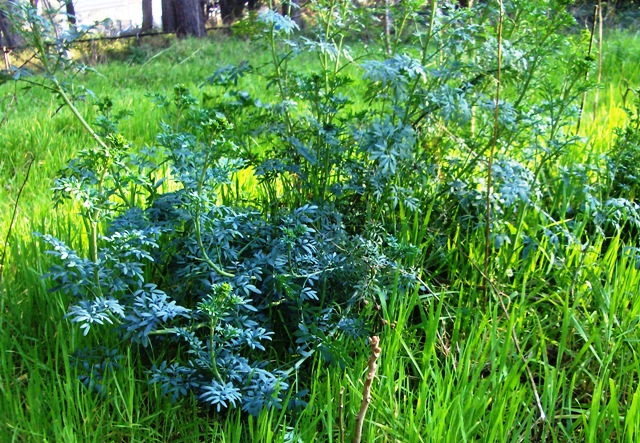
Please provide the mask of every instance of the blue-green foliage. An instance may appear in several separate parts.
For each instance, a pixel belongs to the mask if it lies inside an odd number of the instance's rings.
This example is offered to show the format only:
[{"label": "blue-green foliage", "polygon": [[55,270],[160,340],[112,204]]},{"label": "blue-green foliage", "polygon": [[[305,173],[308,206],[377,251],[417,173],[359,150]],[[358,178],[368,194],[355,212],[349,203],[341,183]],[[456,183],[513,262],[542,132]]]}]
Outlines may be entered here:
[{"label": "blue-green foliage", "polygon": [[102,383],[103,380],[108,373],[119,370],[121,366],[120,362],[123,360],[123,356],[118,349],[108,349],[104,347],[99,347],[92,349],[81,349],[76,351],[74,355],[75,362],[81,369],[80,374],[80,381],[89,389],[105,395],[107,392]]},{"label": "blue-green foliage", "polygon": [[[375,327],[371,306],[387,305],[391,294],[429,293],[425,275],[447,279],[459,270],[447,267],[453,243],[486,232],[487,250],[524,260],[538,260],[542,248],[553,266],[563,266],[565,246],[586,243],[588,233],[640,225],[640,210],[632,197],[636,185],[631,176],[616,195],[604,195],[596,177],[625,174],[633,163],[636,131],[626,134],[626,143],[603,174],[597,163],[565,166],[556,164],[566,150],[584,147],[584,140],[574,134],[577,98],[590,87],[584,80],[591,63],[578,55],[561,64],[556,59],[567,39],[556,34],[572,22],[562,4],[518,1],[504,2],[507,15],[518,10],[518,20],[505,20],[501,73],[502,96],[495,97],[497,37],[486,30],[494,28],[498,13],[490,2],[464,9],[446,5],[436,11],[423,10],[421,4],[396,9],[414,20],[416,33],[400,32],[385,44],[391,53],[356,63],[345,43],[351,29],[361,29],[365,20],[348,7],[339,11],[321,1],[312,3],[317,20],[316,38],[296,37],[296,23],[272,11],[260,15],[255,27],[272,58],[266,66],[254,67],[247,63],[219,68],[200,85],[201,101],[185,86],[177,86],[171,99],[156,93],[153,100],[170,111],[153,148],[133,150],[119,133],[109,100],[100,101],[98,125],[106,144],[78,153],[54,184],[56,203],[72,199],[80,209],[89,239],[88,258],[51,236],[44,235],[59,263],[49,271],[56,288],[76,298],[66,316],[87,334],[100,326],[138,349],[154,349],[149,378],[173,399],[192,394],[217,411],[237,406],[254,415],[266,407],[280,408],[292,385],[290,378],[314,352],[345,367],[350,362],[339,340],[360,339]],[[267,79],[271,100],[259,99],[242,89],[244,82],[256,75]],[[292,69],[295,59],[310,52],[319,58],[320,72]],[[363,97],[352,97],[350,69],[358,69],[367,90]],[[239,173],[256,180],[259,189],[246,193],[238,188]],[[101,365],[87,366],[99,378]],[[565,82],[553,82],[562,69]]]},{"label": "blue-green foliage", "polygon": [[[48,273],[58,289],[76,298],[67,315],[71,322],[78,323],[85,335],[97,327],[109,327],[124,340],[146,347],[166,350],[167,360],[157,361],[149,370],[151,380],[173,399],[191,393],[217,410],[238,406],[255,415],[264,407],[279,407],[289,388],[287,376],[318,348],[329,358],[339,359],[339,347],[331,343],[340,336],[361,336],[366,325],[347,316],[352,306],[363,296],[350,286],[371,271],[356,264],[349,245],[354,241],[345,231],[338,211],[309,204],[293,209],[281,208],[268,217],[250,205],[228,206],[219,203],[219,194],[246,162],[235,156],[236,146],[226,136],[232,128],[224,116],[215,110],[203,108],[185,88],[177,86],[173,103],[176,121],[173,126],[166,124],[158,138],[158,151],[132,155],[122,148],[127,145],[121,137],[113,134],[107,151],[82,151],[56,182],[55,190],[58,202],[69,197],[79,202],[88,225],[99,221],[106,233],[97,237],[95,260],[83,257],[56,238],[44,235],[59,263]],[[160,163],[171,168],[172,190],[161,191],[162,181],[154,179]]]},{"label": "blue-green foliage", "polygon": [[640,186],[640,173],[638,167],[640,163],[640,93],[635,90],[635,110],[627,109],[630,118],[629,122],[626,126],[617,130],[617,139],[610,160],[611,179],[615,196],[628,198],[632,200],[637,197]]}]

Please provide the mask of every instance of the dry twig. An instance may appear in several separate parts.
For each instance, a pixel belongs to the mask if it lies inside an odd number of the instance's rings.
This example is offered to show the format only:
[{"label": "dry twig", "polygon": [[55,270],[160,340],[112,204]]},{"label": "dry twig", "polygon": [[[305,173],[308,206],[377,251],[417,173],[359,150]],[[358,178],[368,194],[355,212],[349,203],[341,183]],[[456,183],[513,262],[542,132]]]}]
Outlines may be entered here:
[{"label": "dry twig", "polygon": [[363,389],[363,397],[359,413],[356,418],[356,431],[353,439],[353,443],[361,443],[363,425],[366,412],[371,402],[371,386],[377,370],[377,361],[381,352],[379,345],[380,340],[378,336],[370,337],[370,342],[372,354],[369,358],[368,365],[368,370]]}]

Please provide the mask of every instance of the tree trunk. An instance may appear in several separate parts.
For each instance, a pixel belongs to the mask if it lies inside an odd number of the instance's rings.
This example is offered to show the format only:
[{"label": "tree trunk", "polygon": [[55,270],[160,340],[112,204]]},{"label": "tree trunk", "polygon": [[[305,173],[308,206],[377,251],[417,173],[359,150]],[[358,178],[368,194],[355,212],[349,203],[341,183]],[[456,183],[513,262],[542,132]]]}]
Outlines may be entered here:
[{"label": "tree trunk", "polygon": [[219,0],[220,12],[223,22],[228,25],[232,24],[235,20],[239,19],[242,15],[244,8],[245,0]]},{"label": "tree trunk", "polygon": [[193,36],[199,38],[205,37],[207,35],[204,21],[204,12],[200,7],[200,0],[174,0],[175,23],[176,29],[175,29],[177,37]]},{"label": "tree trunk", "polygon": [[152,0],[142,0],[142,11],[143,19],[141,31],[145,32],[151,30],[153,26],[153,15]]},{"label": "tree trunk", "polygon": [[232,23],[233,19],[233,11],[232,4],[231,0],[219,0],[220,13],[223,23],[228,25],[228,24]]},{"label": "tree trunk", "polygon": [[75,8],[73,2],[73,0],[65,0],[65,7],[68,21],[70,28],[71,28],[75,29],[76,25]]},{"label": "tree trunk", "polygon": [[282,15],[288,16],[298,25],[300,25],[300,0],[286,0],[282,5]]},{"label": "tree trunk", "polygon": [[163,32],[175,32],[176,28],[176,20],[175,7],[174,0],[162,0],[161,4],[162,8],[162,28]]},{"label": "tree trunk", "polygon": [[6,47],[11,49],[18,46],[22,43],[22,39],[20,37],[15,31],[12,22],[10,18],[11,14],[11,5],[6,1],[0,1],[0,46]]}]

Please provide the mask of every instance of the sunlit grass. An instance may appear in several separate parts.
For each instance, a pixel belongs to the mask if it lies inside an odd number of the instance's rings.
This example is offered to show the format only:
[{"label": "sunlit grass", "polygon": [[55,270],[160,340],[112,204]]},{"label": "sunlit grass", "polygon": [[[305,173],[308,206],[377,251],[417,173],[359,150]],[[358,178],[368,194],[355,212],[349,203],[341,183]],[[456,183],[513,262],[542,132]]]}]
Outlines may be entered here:
[{"label": "sunlit grass", "polygon": [[[640,304],[637,299],[640,275],[635,258],[624,256],[624,242],[617,235],[567,247],[564,267],[557,269],[542,247],[524,261],[506,249],[496,255],[497,278],[501,288],[481,310],[473,302],[484,294],[483,280],[478,271],[483,242],[482,232],[452,238],[445,259],[452,273],[446,286],[425,298],[390,287],[381,301],[381,314],[388,323],[383,329],[380,364],[363,441],[413,442],[508,441],[636,441],[640,432],[639,335]],[[250,419],[237,410],[221,416],[204,411],[192,398],[173,404],[145,381],[143,367],[130,352],[105,381],[105,396],[90,394],[78,380],[70,355],[82,343],[79,331],[62,319],[69,301],[50,291],[47,280],[42,278],[50,262],[41,245],[30,236],[33,231],[49,232],[78,245],[84,242],[74,214],[52,210],[50,186],[56,173],[77,150],[92,143],[57,101],[39,90],[19,91],[18,101],[0,132],[0,232],[4,240],[17,193],[23,181],[30,155],[36,159],[20,202],[0,295],[0,441],[164,441],[285,442],[339,441],[342,430],[349,441],[361,399],[368,349],[365,343],[352,345],[354,364],[346,368],[328,367],[315,358],[307,409],[297,412],[272,410]],[[98,66],[81,81],[98,96],[111,95],[117,108],[133,112],[119,127],[136,148],[153,143],[163,113],[152,106],[147,93],[170,93],[174,83],[183,83],[195,90],[219,65],[263,57],[246,42],[224,40],[224,44],[188,41],[132,63],[118,62]],[[626,120],[621,101],[628,87],[640,87],[640,46],[633,35],[618,33],[606,36],[604,74],[596,110],[593,93],[588,94],[583,122],[583,133],[590,138],[590,153],[575,153],[574,160],[609,152],[615,129]],[[259,184],[249,170],[243,172],[221,198],[255,198]],[[538,232],[548,227],[534,216],[527,218],[529,232]],[[545,422],[538,420],[536,390],[543,410],[552,412]],[[415,230],[413,240],[422,245],[426,233]],[[94,114],[89,102],[79,106],[90,117]],[[9,97],[13,89],[0,88],[0,97]],[[536,375],[534,391],[527,369]],[[103,346],[118,346],[108,340]]]}]

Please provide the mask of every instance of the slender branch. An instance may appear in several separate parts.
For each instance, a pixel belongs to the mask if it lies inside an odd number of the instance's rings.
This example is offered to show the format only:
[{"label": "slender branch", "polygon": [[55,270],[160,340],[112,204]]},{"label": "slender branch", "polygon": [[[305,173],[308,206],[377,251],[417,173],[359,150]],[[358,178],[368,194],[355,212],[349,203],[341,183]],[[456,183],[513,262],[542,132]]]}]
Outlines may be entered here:
[{"label": "slender branch", "polygon": [[207,253],[202,240],[201,234],[200,213],[199,208],[196,212],[194,219],[195,228],[196,240],[203,256],[203,260],[217,273],[225,277],[233,278],[235,275],[226,271],[222,269],[211,260]]},{"label": "slender branch", "polygon": [[[504,9],[502,0],[498,0],[500,9],[499,13],[497,34],[498,40],[496,87],[494,118],[494,129],[489,153],[487,177],[487,188],[486,207],[487,217],[485,229],[485,245],[484,272],[481,271],[485,281],[484,289],[485,295],[484,299],[486,300],[490,286],[493,289],[497,297],[501,307],[509,323],[511,323],[511,318],[500,293],[491,280],[489,272],[490,258],[491,211],[492,169],[496,146],[499,134],[499,106],[501,82],[502,46],[504,13]],[[536,401],[540,414],[540,421],[546,421],[546,415],[542,406],[540,397],[531,371],[522,351],[518,337],[515,328],[515,324],[511,326],[511,335],[517,350],[522,360],[534,393]]]},{"label": "slender branch", "polygon": [[35,155],[31,154],[27,167],[26,175],[20,187],[13,206],[12,216],[9,225],[5,239],[3,249],[2,256],[0,259],[0,282],[4,281],[3,280],[3,276],[5,267],[5,264],[10,236],[17,216],[18,204],[22,193],[29,179],[30,171],[35,159]]},{"label": "slender branch", "polygon": [[[437,0],[430,0],[430,6],[431,10],[428,28],[426,37],[423,44],[420,36],[420,40],[422,44],[421,66],[425,66],[429,57],[428,55],[429,51],[429,45],[434,34],[433,29],[435,24],[437,8]],[[411,92],[408,97],[413,98],[420,81],[420,76],[416,76],[411,88]],[[420,116],[412,126],[416,129],[418,122],[428,115],[429,111]],[[410,114],[407,109],[403,118],[403,123],[406,124],[410,118]]]},{"label": "slender branch", "polygon": [[21,78],[19,81],[23,83],[25,83],[30,84],[30,85],[39,87],[51,92],[56,93],[58,92],[58,90],[52,86],[47,85],[43,82],[33,81],[25,78]]},{"label": "slender branch", "polygon": [[[535,382],[532,372],[521,348],[520,342],[516,333],[515,324],[512,324],[511,329],[511,335],[519,355],[524,365],[530,383],[532,387],[537,406],[540,414],[539,421],[542,422],[546,421],[546,414],[542,405],[541,399],[538,391]],[[500,293],[496,293],[502,310],[505,314],[507,321],[511,324],[511,317],[504,303],[502,295]]]},{"label": "slender branch", "polygon": [[[279,60],[276,50],[275,29],[275,23],[271,28],[269,35],[270,52],[277,79],[276,81],[282,100],[284,101],[288,100],[288,98],[285,91],[284,78],[281,66],[283,62],[283,58]],[[288,107],[283,107],[283,114],[289,135],[293,133],[292,123],[289,114]]]}]

